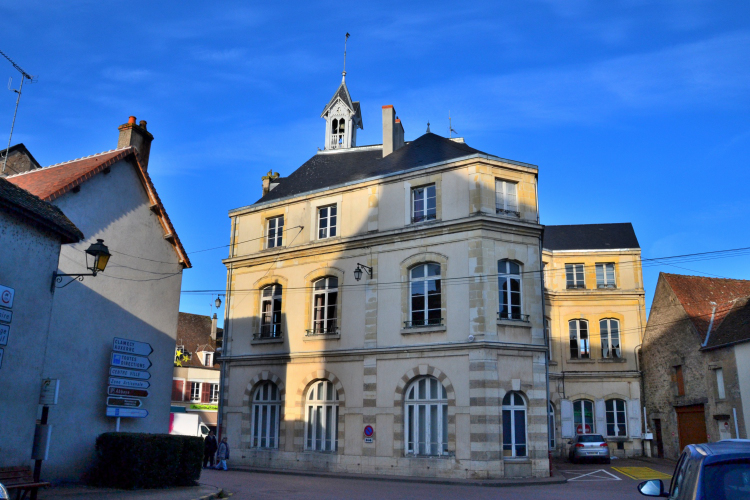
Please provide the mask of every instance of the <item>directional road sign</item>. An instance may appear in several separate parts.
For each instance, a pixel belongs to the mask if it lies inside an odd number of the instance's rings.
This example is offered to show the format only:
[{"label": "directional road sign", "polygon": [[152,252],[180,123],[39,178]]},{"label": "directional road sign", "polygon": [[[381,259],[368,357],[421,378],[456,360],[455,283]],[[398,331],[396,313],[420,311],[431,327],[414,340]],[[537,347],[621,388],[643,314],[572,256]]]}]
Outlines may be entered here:
[{"label": "directional road sign", "polygon": [[0,309],[0,322],[9,323],[11,323],[12,317],[12,311],[5,309]]},{"label": "directional road sign", "polygon": [[117,337],[113,341],[113,351],[136,355],[147,356],[153,352],[153,349],[150,344]]},{"label": "directional road sign", "polygon": [[147,389],[150,387],[150,383],[146,381],[126,379],[125,378],[109,377],[109,385],[112,386],[129,388],[142,389]]},{"label": "directional road sign", "polygon": [[119,368],[112,366],[110,369],[110,375],[118,377],[125,377],[137,379],[146,380],[150,379],[151,375],[148,371],[142,371],[134,370],[123,368]]},{"label": "directional road sign", "polygon": [[0,346],[6,346],[7,344],[10,331],[10,325],[0,324]]},{"label": "directional road sign", "polygon": [[148,411],[144,409],[117,408],[110,407],[106,409],[106,416],[111,417],[120,417],[143,418],[148,416]]},{"label": "directional road sign", "polygon": [[108,395],[115,396],[135,397],[140,398],[147,398],[149,394],[149,391],[144,389],[139,389],[120,387],[114,387],[110,386],[108,389]]},{"label": "directional road sign", "polygon": [[133,399],[121,397],[107,397],[107,406],[112,406],[132,408],[139,408],[142,404],[141,400],[137,399]]},{"label": "directional road sign", "polygon": [[116,367],[129,368],[139,370],[148,370],[152,365],[151,361],[146,357],[136,356],[113,352],[111,356],[111,365]]}]

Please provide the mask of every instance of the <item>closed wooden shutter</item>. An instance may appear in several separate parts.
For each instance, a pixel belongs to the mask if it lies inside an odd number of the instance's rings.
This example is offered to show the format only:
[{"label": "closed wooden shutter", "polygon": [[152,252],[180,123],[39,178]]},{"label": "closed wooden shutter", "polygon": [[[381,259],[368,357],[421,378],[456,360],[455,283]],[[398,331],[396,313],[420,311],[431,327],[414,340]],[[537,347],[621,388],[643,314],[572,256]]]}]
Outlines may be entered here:
[{"label": "closed wooden shutter", "polygon": [[563,438],[573,438],[575,434],[573,418],[573,405],[571,401],[566,399],[560,400],[561,424],[561,432]]},{"label": "closed wooden shutter", "polygon": [[635,438],[640,438],[642,434],[641,423],[641,408],[639,399],[628,400],[628,424],[630,437]]},{"label": "closed wooden shutter", "polygon": [[183,401],[184,380],[173,380],[172,395],[172,401]]},{"label": "closed wooden shutter", "polygon": [[600,434],[604,436],[608,435],[607,431],[606,420],[606,411],[605,402],[602,398],[595,401],[595,424],[596,428],[594,432]]},{"label": "closed wooden shutter", "polygon": [[210,390],[211,384],[206,383],[202,383],[201,386],[201,402],[204,403],[209,403],[210,401]]}]

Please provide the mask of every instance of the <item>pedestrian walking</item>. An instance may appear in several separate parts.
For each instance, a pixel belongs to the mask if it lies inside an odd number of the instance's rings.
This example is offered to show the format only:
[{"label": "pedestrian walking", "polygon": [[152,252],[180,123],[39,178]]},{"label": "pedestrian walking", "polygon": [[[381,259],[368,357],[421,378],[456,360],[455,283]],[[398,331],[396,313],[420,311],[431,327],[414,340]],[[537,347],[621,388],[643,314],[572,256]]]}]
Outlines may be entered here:
[{"label": "pedestrian walking", "polygon": [[218,449],[217,441],[213,431],[210,431],[204,442],[204,447],[203,468],[207,468],[207,466],[214,467],[214,456]]},{"label": "pedestrian walking", "polygon": [[223,437],[218,447],[217,458],[217,462],[216,469],[223,469],[225,472],[227,469],[227,464],[226,462],[229,458],[229,454],[230,452],[226,437]]}]

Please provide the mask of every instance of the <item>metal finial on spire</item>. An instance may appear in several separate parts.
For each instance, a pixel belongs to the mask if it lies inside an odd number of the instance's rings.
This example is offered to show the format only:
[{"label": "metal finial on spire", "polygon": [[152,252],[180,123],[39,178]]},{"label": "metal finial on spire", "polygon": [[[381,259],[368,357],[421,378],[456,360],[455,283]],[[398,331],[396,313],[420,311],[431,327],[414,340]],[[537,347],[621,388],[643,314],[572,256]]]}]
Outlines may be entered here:
[{"label": "metal finial on spire", "polygon": [[347,32],[345,36],[345,43],[344,58],[344,62],[342,76],[342,84],[345,80],[346,70],[346,51],[347,41],[350,36],[351,35]]},{"label": "metal finial on spire", "polygon": [[430,128],[430,123],[428,120],[426,133],[431,133]]}]

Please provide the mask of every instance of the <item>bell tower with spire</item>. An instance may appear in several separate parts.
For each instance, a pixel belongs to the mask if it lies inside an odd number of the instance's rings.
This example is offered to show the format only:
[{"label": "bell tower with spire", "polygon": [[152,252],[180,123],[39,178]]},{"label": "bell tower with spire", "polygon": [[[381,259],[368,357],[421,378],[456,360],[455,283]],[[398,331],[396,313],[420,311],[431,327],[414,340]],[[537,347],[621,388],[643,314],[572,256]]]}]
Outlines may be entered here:
[{"label": "bell tower with spire", "polygon": [[344,67],[341,84],[322,112],[321,116],[326,122],[326,133],[325,146],[326,150],[350,148],[356,146],[356,129],[363,129],[360,106],[360,102],[352,100],[345,82],[346,73],[345,69],[346,57],[346,41],[350,35],[347,33],[345,38]]}]

